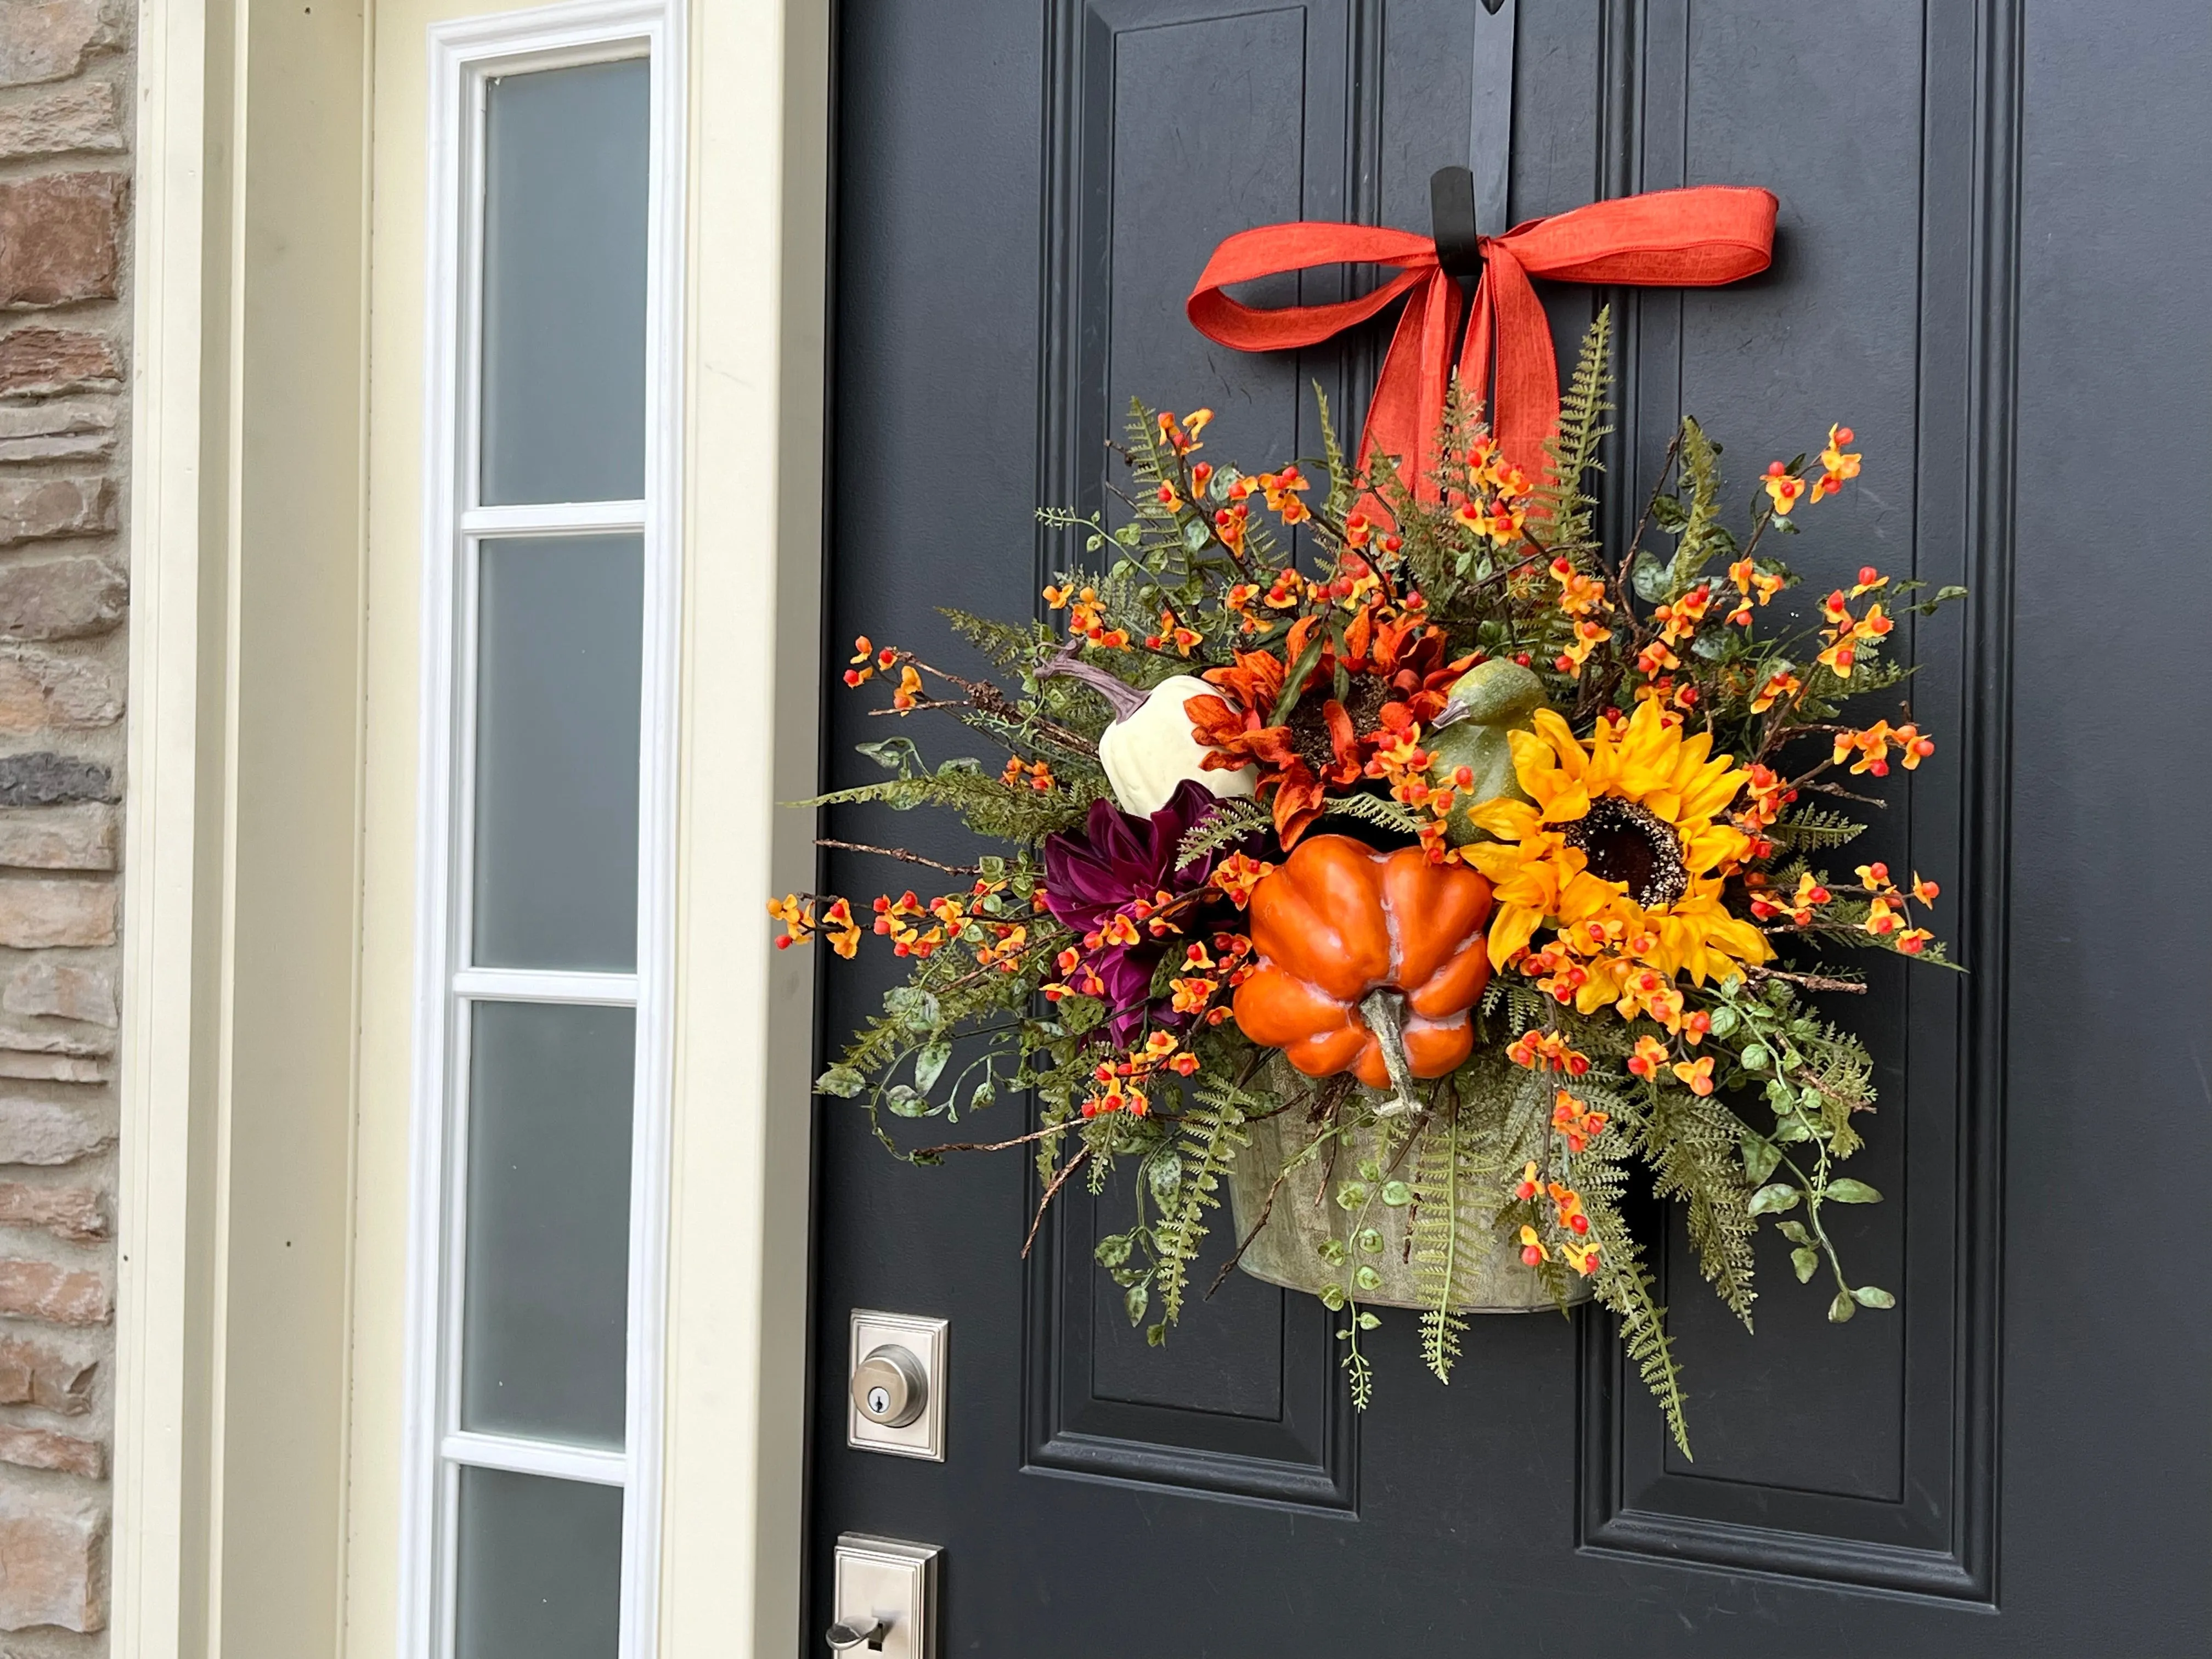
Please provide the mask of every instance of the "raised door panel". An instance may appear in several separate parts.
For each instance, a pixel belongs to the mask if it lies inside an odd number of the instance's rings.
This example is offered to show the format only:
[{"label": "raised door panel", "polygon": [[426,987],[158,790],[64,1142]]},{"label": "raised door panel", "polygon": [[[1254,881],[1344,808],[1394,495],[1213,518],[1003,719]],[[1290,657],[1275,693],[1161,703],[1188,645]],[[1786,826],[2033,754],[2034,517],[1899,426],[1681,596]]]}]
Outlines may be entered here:
[{"label": "raised door panel", "polygon": [[[2003,846],[2002,748],[1989,741],[2009,641],[1990,623],[2005,614],[1997,526],[1973,507],[1980,482],[2002,464],[2001,428],[1974,422],[1978,391],[2001,367],[2004,337],[1982,288],[2014,232],[1988,179],[2012,141],[2002,69],[2012,37],[2009,7],[1886,0],[1818,52],[1776,48],[1796,17],[1765,0],[1662,0],[1609,10],[1599,56],[1607,102],[1599,159],[1617,189],[1759,182],[1782,198],[1776,263],[1765,277],[1723,289],[1626,295],[1618,513],[1636,510],[1659,475],[1681,413],[1700,414],[1723,441],[1810,448],[1833,421],[1853,426],[1868,468],[1859,488],[1809,514],[1784,551],[1806,579],[1788,601],[1801,622],[1864,562],[1931,584],[1967,584],[1972,611],[1900,625],[1921,670],[1881,714],[1940,732],[1938,755],[1912,775],[1892,776],[1867,836],[1825,860],[1839,874],[1873,859],[1942,879],[1942,928],[1969,965],[1996,960],[1989,872]],[[1681,1455],[1610,1340],[1586,1342],[1585,1545],[1972,1598],[1990,1593],[1992,1416],[1988,1371],[1995,1296],[1992,1175],[1997,981],[1872,957],[1869,994],[1828,1012],[1869,1038],[1881,1102],[1850,1171],[1885,1194],[1883,1205],[1825,1212],[1854,1279],[1898,1292],[1898,1312],[1828,1324],[1829,1284],[1795,1285],[1781,1241],[1763,1241],[1757,1336],[1740,1327],[1703,1284],[1677,1218],[1658,1263],[1690,1394],[1696,1462]],[[1728,459],[1739,490],[1771,456],[1737,449]]]}]

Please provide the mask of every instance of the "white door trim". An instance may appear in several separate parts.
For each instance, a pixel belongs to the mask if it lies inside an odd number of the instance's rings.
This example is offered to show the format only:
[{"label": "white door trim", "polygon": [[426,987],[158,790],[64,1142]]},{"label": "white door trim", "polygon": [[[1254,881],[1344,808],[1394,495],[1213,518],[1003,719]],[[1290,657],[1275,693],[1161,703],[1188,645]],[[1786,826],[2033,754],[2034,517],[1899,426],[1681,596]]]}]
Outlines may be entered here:
[{"label": "white door trim", "polygon": [[[274,1334],[289,1329],[285,1302],[222,1310],[230,1277],[274,1286],[308,1315],[352,1306],[389,1241],[362,1217],[388,1164],[375,1146],[318,1170],[315,1196],[350,1218],[350,1261],[288,1261],[254,1208],[291,1171],[249,1169],[234,1182],[231,1127],[251,1138],[273,1108],[322,1114],[337,1137],[363,1120],[344,1082],[234,1110],[230,1093],[283,1022],[254,1008],[267,983],[240,978],[234,938],[265,944],[277,897],[304,886],[356,915],[362,865],[325,845],[239,858],[240,823],[267,823],[266,757],[240,750],[238,718],[253,714],[260,653],[328,649],[332,684],[362,662],[362,616],[291,615],[294,591],[276,579],[302,546],[283,510],[307,477],[334,486],[334,523],[351,509],[327,422],[252,419],[256,364],[293,367],[300,338],[330,343],[313,396],[342,416],[368,404],[367,283],[287,284],[283,240],[244,230],[298,228],[318,201],[366,214],[367,131],[330,93],[350,83],[367,110],[373,30],[402,8],[224,8],[212,21],[206,0],[140,0],[134,246],[131,707],[128,757],[112,1649],[121,1659],[274,1650],[390,1659],[398,1505],[384,1499],[398,1462],[398,1367],[376,1309],[351,1314],[341,1384],[298,1419],[335,1443],[309,1448],[317,1480],[294,1480],[265,1433]],[[683,610],[672,695],[678,710],[669,1194],[659,1656],[787,1655],[799,1649],[805,1395],[811,973],[801,953],[765,950],[764,896],[811,884],[811,819],[774,805],[813,789],[817,771],[830,40],[827,0],[714,0],[688,17],[682,482]],[[223,1539],[276,1535],[340,1584],[341,1617],[276,1626],[286,1602],[240,1577],[225,1595]],[[380,752],[359,698],[325,718],[337,758]],[[340,582],[356,554],[340,538],[319,544]],[[316,128],[289,112],[319,96]]]}]

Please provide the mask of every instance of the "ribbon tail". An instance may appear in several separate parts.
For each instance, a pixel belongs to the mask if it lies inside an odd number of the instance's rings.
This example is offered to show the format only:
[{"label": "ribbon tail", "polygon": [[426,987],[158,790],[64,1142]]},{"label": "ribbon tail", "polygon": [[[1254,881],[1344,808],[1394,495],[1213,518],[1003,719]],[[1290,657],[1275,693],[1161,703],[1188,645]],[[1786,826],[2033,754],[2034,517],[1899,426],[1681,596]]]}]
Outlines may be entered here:
[{"label": "ribbon tail", "polygon": [[1491,356],[1497,356],[1491,429],[1507,463],[1520,467],[1533,483],[1545,477],[1550,464],[1543,446],[1553,435],[1559,418],[1558,374],[1548,319],[1522,264],[1510,251],[1491,247],[1460,368],[1462,380],[1477,398],[1491,382]]},{"label": "ribbon tail", "polygon": [[1409,297],[1385,356],[1370,402],[1356,462],[1364,471],[1376,453],[1392,456],[1402,481],[1417,499],[1433,500],[1437,494],[1431,477],[1435,463],[1435,410],[1441,407],[1452,328],[1456,324],[1459,297],[1456,283],[1432,267],[1421,293]]}]

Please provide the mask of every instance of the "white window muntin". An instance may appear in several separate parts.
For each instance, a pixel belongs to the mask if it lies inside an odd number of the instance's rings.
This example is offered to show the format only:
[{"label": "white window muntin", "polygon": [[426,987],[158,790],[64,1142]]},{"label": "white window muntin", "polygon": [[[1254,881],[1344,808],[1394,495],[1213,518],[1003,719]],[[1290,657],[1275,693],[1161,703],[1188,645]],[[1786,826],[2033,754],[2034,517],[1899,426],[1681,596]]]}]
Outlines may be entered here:
[{"label": "white window muntin", "polygon": [[[645,1659],[653,1651],[659,1544],[674,834],[674,660],[677,643],[682,88],[679,27],[668,4],[585,3],[443,23],[430,30],[429,273],[424,465],[422,752],[417,923],[416,1057],[401,1569],[403,1653],[447,1659],[454,1649],[458,1486],[465,1467],[623,1488],[620,1640],[622,1659]],[[465,1124],[471,1007],[504,1001],[634,1008],[623,1427],[620,1449],[463,1429],[461,1414]],[[475,967],[472,963],[479,551],[488,540],[635,532],[642,541],[636,957],[634,973]],[[481,506],[485,118],[493,78],[641,57],[648,79],[643,491],[635,501]]]}]

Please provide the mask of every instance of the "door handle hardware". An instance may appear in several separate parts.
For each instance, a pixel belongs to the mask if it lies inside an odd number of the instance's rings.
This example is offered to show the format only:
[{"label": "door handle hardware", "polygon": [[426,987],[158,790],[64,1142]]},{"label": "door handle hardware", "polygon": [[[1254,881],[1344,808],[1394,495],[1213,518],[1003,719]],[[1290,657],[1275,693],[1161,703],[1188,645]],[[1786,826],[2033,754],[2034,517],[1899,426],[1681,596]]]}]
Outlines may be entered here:
[{"label": "door handle hardware", "polygon": [[854,1615],[832,1624],[827,1633],[827,1644],[833,1651],[845,1652],[867,1645],[878,1651],[884,1647],[883,1639],[889,1632],[890,1626],[876,1618],[867,1615]]},{"label": "door handle hardware", "polygon": [[832,1652],[880,1655],[882,1659],[936,1659],[935,1609],[938,1563],[941,1553],[938,1547],[848,1532],[839,1536],[836,1547],[832,1611],[836,1619],[825,1638]]}]

